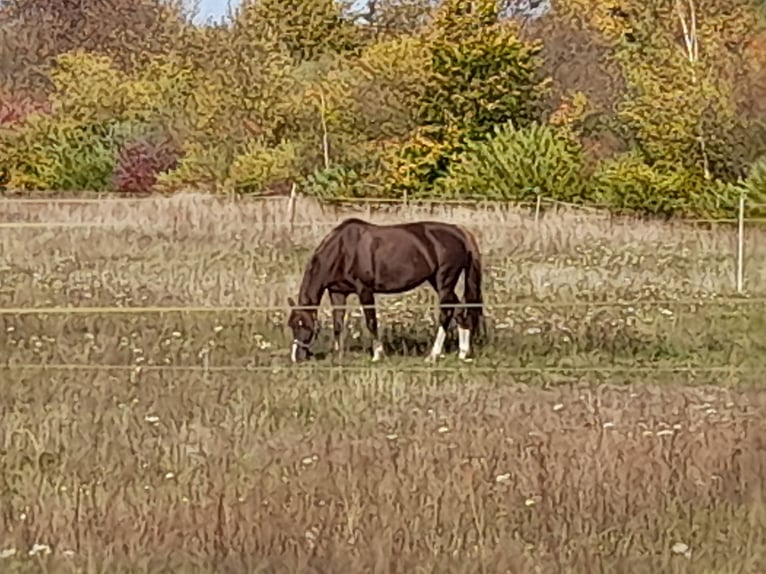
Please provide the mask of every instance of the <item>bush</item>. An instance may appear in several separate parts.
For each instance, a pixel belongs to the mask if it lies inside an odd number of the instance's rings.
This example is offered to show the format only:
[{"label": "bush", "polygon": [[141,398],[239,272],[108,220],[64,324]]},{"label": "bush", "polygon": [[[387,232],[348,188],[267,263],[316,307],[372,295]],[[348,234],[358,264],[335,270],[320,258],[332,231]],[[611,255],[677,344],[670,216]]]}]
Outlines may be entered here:
[{"label": "bush", "polygon": [[599,165],[593,177],[593,186],[596,194],[603,202],[622,212],[669,216],[722,217],[731,217],[736,207],[739,191],[735,185],[716,180],[708,180],[700,173],[672,162],[647,164],[636,150],[606,160]]},{"label": "bush", "polygon": [[135,132],[137,126],[111,121],[81,123],[71,120],[60,120],[45,116],[33,116],[23,127],[4,138],[0,161],[10,172],[9,187],[19,189],[90,190],[100,191],[109,189],[119,147]]},{"label": "bush", "polygon": [[238,193],[257,194],[267,192],[278,186],[283,186],[291,180],[297,179],[296,166],[298,158],[295,145],[290,142],[284,142],[274,147],[268,147],[257,141],[249,141],[242,152],[236,156],[230,167],[227,183]]},{"label": "bush", "polygon": [[307,178],[302,189],[306,195],[326,200],[360,197],[365,197],[367,189],[359,173],[352,168],[339,165],[316,171]]},{"label": "bush", "polygon": [[142,138],[128,142],[120,149],[113,176],[113,183],[116,191],[126,193],[145,193],[151,191],[157,182],[157,178],[160,173],[167,172],[177,167],[181,151],[180,147],[171,139],[166,137],[155,141],[151,138]]},{"label": "bush", "polygon": [[583,175],[584,156],[581,144],[566,131],[549,125],[542,125],[536,122],[528,127],[517,129],[510,123],[494,128],[494,135],[485,140],[469,143],[465,152],[450,167],[446,177],[441,180],[434,191],[439,195],[445,195],[456,198],[470,196],[492,199],[515,200],[533,200],[538,192],[546,197],[571,202],[590,200],[588,184]]},{"label": "bush", "polygon": [[760,216],[766,212],[766,155],[758,160],[751,166],[748,177],[745,181],[745,187],[748,193],[748,199],[751,204],[758,204],[757,206],[750,209],[749,213]]}]

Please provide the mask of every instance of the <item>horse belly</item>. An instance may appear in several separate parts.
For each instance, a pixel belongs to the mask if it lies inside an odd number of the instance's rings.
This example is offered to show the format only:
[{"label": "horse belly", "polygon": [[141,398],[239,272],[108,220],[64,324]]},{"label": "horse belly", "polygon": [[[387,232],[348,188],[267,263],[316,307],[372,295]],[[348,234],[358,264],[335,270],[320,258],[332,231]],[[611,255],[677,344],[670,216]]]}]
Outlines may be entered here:
[{"label": "horse belly", "polygon": [[401,248],[397,251],[389,250],[385,253],[376,254],[375,263],[375,280],[374,290],[379,293],[399,293],[411,290],[417,287],[427,280],[433,273],[431,264],[425,259],[421,253],[414,249]]}]

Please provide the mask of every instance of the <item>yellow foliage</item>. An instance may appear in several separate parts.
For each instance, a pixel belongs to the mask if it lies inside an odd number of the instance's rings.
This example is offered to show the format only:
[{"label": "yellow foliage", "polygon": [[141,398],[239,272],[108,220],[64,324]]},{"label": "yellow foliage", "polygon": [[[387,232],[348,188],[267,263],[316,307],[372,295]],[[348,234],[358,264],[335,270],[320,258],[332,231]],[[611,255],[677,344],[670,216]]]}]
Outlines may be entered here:
[{"label": "yellow foliage", "polygon": [[583,119],[587,113],[589,108],[589,102],[587,97],[583,92],[578,90],[571,95],[566,95],[561,98],[562,101],[557,109],[551,116],[549,123],[556,126],[569,126]]},{"label": "yellow foliage", "polygon": [[250,141],[242,152],[234,160],[231,165],[227,182],[227,186],[241,193],[261,193],[267,190],[269,186],[285,182],[291,179],[294,174],[297,157],[297,151],[294,145],[288,142],[284,143],[272,148],[265,146],[259,142]]},{"label": "yellow foliage", "polygon": [[192,72],[174,61],[152,59],[147,67],[130,76],[118,70],[109,57],[78,50],[60,55],[56,60],[56,65],[50,73],[50,78],[55,88],[51,98],[54,115],[71,118],[81,122],[108,120],[150,121],[160,115],[174,115],[175,110],[179,111],[191,93]]},{"label": "yellow foliage", "polygon": [[404,36],[387,41],[373,44],[366,48],[357,60],[356,65],[368,80],[381,79],[397,81],[412,81],[420,79],[425,75],[430,59],[427,43],[420,38]]},{"label": "yellow foliage", "polygon": [[127,80],[125,75],[113,67],[111,59],[106,56],[89,53],[82,50],[77,50],[63,54],[56,58],[56,64],[50,73],[50,79],[56,91],[50,97],[54,114],[71,118],[81,121],[96,121],[125,116],[125,87]]},{"label": "yellow foliage", "polygon": [[219,183],[223,181],[229,169],[229,162],[226,152],[220,148],[192,141],[182,143],[182,156],[175,170],[158,174],[155,186],[155,190],[162,193],[172,193],[191,189],[208,191],[213,192],[219,190]]}]

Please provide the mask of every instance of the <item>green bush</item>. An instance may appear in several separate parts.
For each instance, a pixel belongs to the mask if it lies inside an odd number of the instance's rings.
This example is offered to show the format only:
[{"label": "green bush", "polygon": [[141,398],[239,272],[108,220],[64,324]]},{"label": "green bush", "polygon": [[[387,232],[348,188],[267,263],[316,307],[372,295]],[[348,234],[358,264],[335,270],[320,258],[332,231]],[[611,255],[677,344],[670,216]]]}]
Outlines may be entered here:
[{"label": "green bush", "polygon": [[669,216],[712,217],[731,217],[736,208],[739,192],[735,185],[716,180],[707,180],[701,173],[671,162],[657,163],[650,165],[645,162],[639,152],[632,151],[614,157],[601,163],[594,174],[593,181],[594,192],[599,199],[617,211],[624,212]]},{"label": "green bush", "polygon": [[111,188],[111,181],[118,150],[125,141],[140,133],[143,128],[132,124],[110,121],[79,122],[71,120],[60,120],[47,116],[34,116],[21,127],[3,138],[3,149],[0,153],[0,162],[7,167],[10,173],[9,187],[17,189],[88,190],[104,191]]},{"label": "green bush", "polygon": [[257,141],[249,141],[243,151],[235,157],[230,167],[227,182],[227,187],[231,187],[236,193],[253,194],[265,193],[276,186],[284,186],[288,181],[297,179],[296,164],[298,157],[295,145],[289,142],[284,142],[274,147],[268,147]]},{"label": "green bush", "polygon": [[435,194],[457,198],[471,196],[484,198],[521,201],[535,199],[537,192],[546,197],[571,202],[582,202],[590,199],[587,179],[583,176],[584,156],[581,144],[565,130],[536,122],[528,127],[516,128],[510,123],[495,128],[492,136],[484,141],[470,142],[464,154],[451,165],[447,174],[434,189]]},{"label": "green bush", "polygon": [[765,156],[754,162],[749,171],[749,175],[745,181],[745,187],[747,191],[749,203],[755,206],[748,210],[751,215],[757,216],[761,216],[766,213],[766,156]]},{"label": "green bush", "polygon": [[359,173],[355,169],[338,165],[319,170],[309,176],[305,181],[301,190],[307,195],[326,200],[360,197],[366,197],[368,189]]},{"label": "green bush", "polygon": [[229,150],[222,146],[212,146],[190,141],[186,141],[181,144],[180,159],[175,169],[157,174],[153,189],[161,193],[172,193],[192,189],[212,192],[220,189],[220,183],[225,180],[231,163]]}]

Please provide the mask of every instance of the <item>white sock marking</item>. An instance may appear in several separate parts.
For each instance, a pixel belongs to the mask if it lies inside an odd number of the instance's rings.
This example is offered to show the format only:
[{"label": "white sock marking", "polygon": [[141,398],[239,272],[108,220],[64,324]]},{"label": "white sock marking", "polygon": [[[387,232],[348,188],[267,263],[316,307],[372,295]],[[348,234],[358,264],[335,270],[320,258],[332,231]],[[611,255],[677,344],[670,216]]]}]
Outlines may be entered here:
[{"label": "white sock marking", "polygon": [[383,346],[381,342],[376,339],[373,343],[373,361],[378,361],[382,358],[383,354]]},{"label": "white sock marking", "polygon": [[459,358],[465,360],[470,350],[470,330],[458,327],[459,341]]},{"label": "white sock marking", "polygon": [[434,360],[442,354],[443,347],[446,337],[446,333],[443,327],[440,325],[429,357],[430,360]]},{"label": "white sock marking", "polygon": [[298,344],[295,340],[292,344],[291,357],[291,359],[293,363],[297,362],[297,358]]}]

